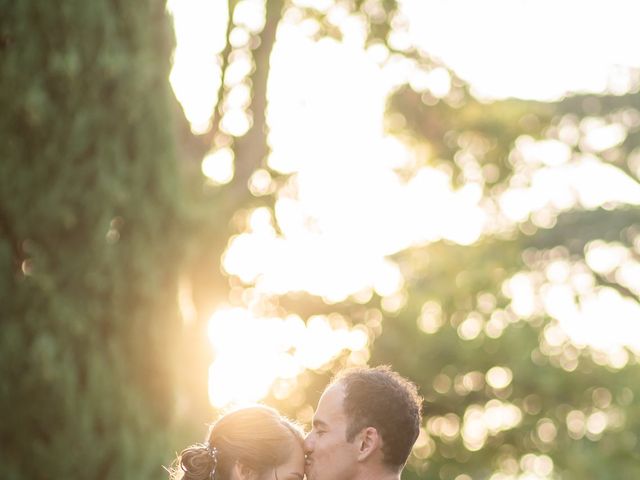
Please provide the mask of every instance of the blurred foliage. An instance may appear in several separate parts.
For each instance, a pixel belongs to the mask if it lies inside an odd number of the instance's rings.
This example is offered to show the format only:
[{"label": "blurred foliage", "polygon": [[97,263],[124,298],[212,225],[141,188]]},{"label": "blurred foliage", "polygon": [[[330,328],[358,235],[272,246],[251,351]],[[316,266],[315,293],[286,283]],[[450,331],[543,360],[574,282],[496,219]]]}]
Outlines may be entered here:
[{"label": "blurred foliage", "polygon": [[[537,258],[537,266],[543,269],[555,260],[584,265],[587,244],[596,239],[623,244],[632,250],[638,234],[640,209],[613,203],[604,208],[590,209],[579,205],[552,213],[553,220],[541,227],[529,216],[519,227],[465,247],[441,242],[400,253],[397,258],[408,281],[408,303],[374,343],[371,363],[389,363],[418,382],[426,399],[425,412],[433,449],[412,459],[413,470],[405,478],[432,478],[453,479],[464,473],[474,478],[489,478],[493,472],[501,471],[515,475],[526,468],[528,454],[549,456],[554,463],[553,478],[574,479],[636,478],[639,474],[638,435],[640,420],[637,410],[639,366],[634,353],[625,367],[613,368],[586,347],[565,342],[560,348],[549,349],[545,335],[557,322],[545,311],[523,319],[514,315],[504,289],[505,281],[520,271],[531,271],[531,257]],[[599,117],[605,124],[617,122],[625,112],[637,115],[638,92],[621,95],[576,95],[551,104],[510,100],[481,104],[462,87],[463,96],[455,92],[455,83],[449,96],[455,95],[454,105],[446,98],[435,102],[407,86],[394,94],[389,103],[390,111],[404,116],[410,136],[432,147],[434,160],[452,171],[458,186],[478,179],[465,178],[465,165],[457,160],[473,138],[482,138],[492,148],[475,156],[481,170],[497,166],[490,179],[482,179],[485,200],[494,200],[514,183],[514,176],[522,175],[523,163],[513,156],[518,139],[527,136],[537,140],[558,139],[559,125],[568,121],[579,126],[584,118]],[[516,405],[524,416],[517,426],[490,434],[477,451],[465,446],[461,430],[473,406],[490,407],[496,400]],[[594,154],[634,178],[630,155],[638,146],[638,123],[632,122],[623,145]],[[441,308],[442,327],[427,335],[418,326],[426,302],[436,302]],[[618,414],[625,420],[596,434],[589,432],[583,419],[603,410],[610,420]],[[495,366],[506,367],[512,374],[513,382],[503,389],[485,384],[487,372]],[[638,301],[638,294],[625,288],[620,279],[604,278],[594,273],[597,286],[615,287],[626,297]],[[482,331],[471,339],[464,340],[460,325],[469,317],[481,319]],[[489,324],[506,312],[510,318],[502,332],[491,332]],[[453,435],[438,432],[438,425],[428,423],[433,416],[446,419]],[[579,143],[571,146],[572,156],[595,155]],[[468,387],[475,372],[480,372],[482,388]],[[545,427],[554,432],[545,439]]]},{"label": "blurred foliage", "polygon": [[177,168],[171,117],[171,94],[167,79],[174,40],[163,2],[79,1],[56,3],[0,1],[0,102],[3,112],[0,123],[0,300],[2,312],[0,342],[1,477],[6,480],[67,478],[120,479],[159,478],[167,458],[167,431],[174,414],[175,382],[175,346],[180,326],[175,293],[187,226]]}]

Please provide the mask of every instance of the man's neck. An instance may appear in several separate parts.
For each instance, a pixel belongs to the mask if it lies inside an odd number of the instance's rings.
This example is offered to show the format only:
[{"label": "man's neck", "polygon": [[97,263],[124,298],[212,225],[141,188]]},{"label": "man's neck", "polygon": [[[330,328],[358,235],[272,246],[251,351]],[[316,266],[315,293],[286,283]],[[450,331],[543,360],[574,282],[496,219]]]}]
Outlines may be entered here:
[{"label": "man's neck", "polygon": [[367,469],[362,469],[350,480],[401,480],[401,471],[393,472],[383,468],[365,468]]}]

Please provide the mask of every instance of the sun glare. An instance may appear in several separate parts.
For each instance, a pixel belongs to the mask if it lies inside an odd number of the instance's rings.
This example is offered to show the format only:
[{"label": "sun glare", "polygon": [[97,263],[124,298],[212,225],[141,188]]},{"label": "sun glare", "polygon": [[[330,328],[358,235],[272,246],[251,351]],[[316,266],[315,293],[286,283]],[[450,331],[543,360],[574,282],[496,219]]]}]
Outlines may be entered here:
[{"label": "sun glare", "polygon": [[227,147],[223,147],[212,152],[206,155],[202,161],[201,168],[203,173],[213,184],[220,185],[228,183],[233,179],[234,171],[234,151]]},{"label": "sun glare", "polygon": [[361,328],[349,328],[346,321],[338,315],[326,316],[313,316],[305,323],[300,317],[293,315],[282,318],[256,317],[248,310],[240,308],[226,308],[216,312],[209,321],[208,333],[214,352],[214,361],[209,370],[209,394],[212,405],[222,407],[232,404],[254,403],[268,395],[276,381],[285,379],[275,393],[281,399],[291,393],[299,375],[306,369],[320,370],[342,352],[360,353],[360,356],[351,356],[352,360],[360,358],[366,361],[370,334]]},{"label": "sun glare", "polygon": [[[453,81],[446,68],[423,70],[380,44],[365,48],[363,24],[329,0],[297,0],[293,4],[326,12],[345,34],[344,41],[310,39],[319,26],[315,20],[301,21],[293,6],[280,23],[270,65],[268,91],[269,169],[258,169],[249,180],[249,190],[256,196],[274,194],[275,209],[259,208],[246,213],[246,229],[231,239],[223,258],[223,268],[264,297],[303,290],[332,304],[349,298],[365,304],[376,292],[386,313],[397,313],[406,303],[405,278],[390,256],[407,248],[441,240],[469,246],[497,228],[515,228],[531,220],[537,227],[550,228],[560,213],[573,208],[591,209],[613,205],[640,205],[640,183],[597,155],[626,141],[628,124],[589,117],[579,124],[562,120],[555,137],[540,141],[524,136],[515,142],[524,174],[498,195],[490,209],[484,200],[481,179],[455,188],[449,172],[429,166],[429,154],[385,131],[387,95],[404,82],[439,99],[449,94]],[[574,0],[561,3],[492,0],[487,2],[403,0],[403,9],[409,21],[388,41],[400,51],[413,44],[448,62],[483,97],[557,98],[569,90],[602,91],[628,85],[623,69],[612,84],[612,61],[602,53],[616,50],[616,66],[640,66],[638,49],[616,47],[635,45],[633,20],[640,13],[634,3],[614,0],[606,10]],[[640,265],[617,245],[593,242],[585,249],[586,265],[558,262],[518,273],[503,285],[503,292],[512,300],[508,310],[492,310],[488,321],[470,314],[457,328],[461,339],[472,340],[483,333],[496,339],[514,318],[529,320],[546,313],[557,323],[542,348],[564,368],[570,369],[574,363],[563,352],[568,341],[608,354],[598,360],[619,367],[627,363],[627,349],[640,355],[640,305],[610,288],[594,288],[594,273],[612,275],[631,292],[640,293]],[[352,352],[353,363],[368,360],[369,331],[350,328],[347,321],[323,316],[309,318],[262,316],[247,308],[221,308],[210,318],[209,333],[215,356],[210,372],[210,399],[214,406],[256,401],[271,393],[286,397],[303,369],[320,369],[342,352]],[[178,41],[170,80],[195,133],[208,130],[221,81],[220,60],[228,14],[225,3],[202,0],[169,1]],[[238,137],[251,128],[252,118],[246,111],[252,93],[245,76],[253,68],[250,57],[251,32],[259,31],[264,23],[263,2],[240,1],[230,41],[238,51],[227,73],[220,129]],[[481,449],[490,436],[517,426],[523,416],[517,406],[498,402],[471,406],[462,418],[446,418],[423,434],[423,455],[430,444],[428,435],[460,434],[469,450]],[[212,150],[202,161],[202,173],[218,186],[232,181],[234,173],[233,151],[225,147]],[[425,333],[435,333],[446,322],[436,301],[426,302],[417,324]],[[519,470],[549,476],[554,466],[542,457],[522,459]],[[488,371],[486,382],[497,389],[511,382],[511,372],[502,366]],[[592,36],[595,21],[601,31],[615,9],[615,27]],[[284,186],[277,188],[271,173],[290,175]],[[640,171],[639,153],[633,167]],[[574,154],[576,144],[584,153]],[[612,319],[603,326],[600,318]]]},{"label": "sun glare", "polygon": [[202,133],[209,129],[212,113],[217,101],[217,92],[222,79],[218,55],[224,49],[226,24],[228,16],[227,2],[214,2],[207,0],[168,0],[168,9],[173,17],[177,43],[174,55],[170,81],[177,97],[183,106],[187,118],[191,123],[192,130],[196,133]]}]

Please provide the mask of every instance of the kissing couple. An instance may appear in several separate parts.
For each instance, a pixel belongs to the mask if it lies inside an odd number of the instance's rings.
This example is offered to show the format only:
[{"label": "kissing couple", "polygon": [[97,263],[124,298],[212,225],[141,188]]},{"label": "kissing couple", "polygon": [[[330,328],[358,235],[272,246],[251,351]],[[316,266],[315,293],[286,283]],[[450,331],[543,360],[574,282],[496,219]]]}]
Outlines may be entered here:
[{"label": "kissing couple", "polygon": [[320,398],[312,423],[312,430],[305,436],[301,428],[268,406],[256,406],[238,409],[221,417],[210,429],[204,443],[191,446],[182,451],[171,474],[171,480],[304,480],[305,475],[308,480],[398,480],[419,433],[422,401],[414,384],[387,367],[345,369],[332,380]]}]

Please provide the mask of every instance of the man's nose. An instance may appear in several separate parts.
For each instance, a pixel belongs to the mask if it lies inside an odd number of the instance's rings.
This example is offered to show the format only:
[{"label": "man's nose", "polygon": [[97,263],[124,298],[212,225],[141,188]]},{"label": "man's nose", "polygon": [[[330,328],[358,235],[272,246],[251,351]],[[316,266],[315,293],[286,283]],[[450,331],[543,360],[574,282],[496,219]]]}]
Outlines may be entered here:
[{"label": "man's nose", "polygon": [[312,452],[315,441],[315,437],[312,431],[306,437],[303,442],[304,448],[305,453],[308,454]]}]

